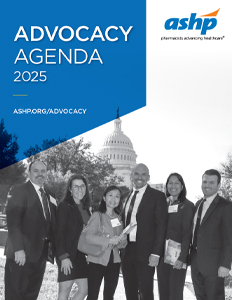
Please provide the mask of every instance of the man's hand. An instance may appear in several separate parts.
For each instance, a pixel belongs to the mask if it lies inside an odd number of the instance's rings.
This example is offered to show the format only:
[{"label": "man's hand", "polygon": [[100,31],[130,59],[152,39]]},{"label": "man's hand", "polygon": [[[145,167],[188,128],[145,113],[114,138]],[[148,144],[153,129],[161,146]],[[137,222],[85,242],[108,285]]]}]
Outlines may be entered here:
[{"label": "man's hand", "polygon": [[24,265],[26,261],[26,255],[24,250],[18,250],[20,251],[16,251],[15,254],[15,261],[18,265],[19,263],[19,266],[24,266]]},{"label": "man's hand", "polygon": [[61,261],[61,272],[63,271],[65,275],[71,274],[71,268],[73,268],[71,260],[68,258],[64,259]]},{"label": "man's hand", "polygon": [[181,269],[183,266],[183,262],[182,262],[178,260],[176,260],[176,262],[174,264],[173,268],[176,269]]},{"label": "man's hand", "polygon": [[224,278],[229,276],[229,272],[230,270],[224,267],[220,266],[218,270],[218,276]]},{"label": "man's hand", "polygon": [[157,267],[159,262],[159,257],[154,255],[150,255],[149,260],[149,264],[147,264],[151,267]]}]

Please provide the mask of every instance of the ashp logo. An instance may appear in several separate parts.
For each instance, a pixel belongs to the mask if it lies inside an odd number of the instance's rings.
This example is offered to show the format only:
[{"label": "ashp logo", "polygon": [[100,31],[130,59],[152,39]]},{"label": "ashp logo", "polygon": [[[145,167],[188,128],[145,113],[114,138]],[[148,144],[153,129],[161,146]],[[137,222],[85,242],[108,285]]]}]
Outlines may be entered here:
[{"label": "ashp logo", "polygon": [[219,12],[220,8],[218,10],[213,12],[209,14],[203,15],[197,18],[196,17],[197,13],[191,13],[190,18],[181,18],[183,19],[175,18],[171,18],[167,20],[166,21],[164,26],[166,30],[183,30],[187,29],[188,30],[193,30],[194,28],[195,23],[196,25],[195,30],[201,30],[201,35],[206,35],[206,32],[215,28],[217,24],[217,19],[215,18]]}]

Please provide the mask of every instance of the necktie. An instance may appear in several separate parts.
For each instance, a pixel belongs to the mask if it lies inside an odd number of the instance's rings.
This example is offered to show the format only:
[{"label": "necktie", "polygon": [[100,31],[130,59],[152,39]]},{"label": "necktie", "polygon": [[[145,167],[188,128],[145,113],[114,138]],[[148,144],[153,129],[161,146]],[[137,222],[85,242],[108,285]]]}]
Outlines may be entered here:
[{"label": "necktie", "polygon": [[50,223],[51,220],[50,215],[48,204],[48,200],[46,194],[42,188],[40,188],[39,191],[40,191],[43,205],[45,216],[47,223]]},{"label": "necktie", "polygon": [[136,195],[137,195],[139,191],[135,191],[130,203],[130,204],[127,214],[126,222],[126,226],[128,226],[130,224],[131,220],[131,216],[133,209],[136,197]]},{"label": "necktie", "polygon": [[50,226],[51,218],[48,204],[48,200],[47,196],[45,192],[41,187],[39,190],[40,191],[43,204],[44,211],[46,220],[47,228],[47,239],[48,243],[45,243],[45,244],[47,248],[47,261],[48,261],[53,264],[54,262],[54,258],[52,250],[52,244],[50,240]]},{"label": "necktie", "polygon": [[200,226],[201,220],[202,211],[204,202],[207,200],[205,199],[203,199],[200,205],[199,204],[197,219],[195,228],[193,242],[193,246],[192,244],[193,249],[196,249],[197,247],[197,241],[198,231]]}]

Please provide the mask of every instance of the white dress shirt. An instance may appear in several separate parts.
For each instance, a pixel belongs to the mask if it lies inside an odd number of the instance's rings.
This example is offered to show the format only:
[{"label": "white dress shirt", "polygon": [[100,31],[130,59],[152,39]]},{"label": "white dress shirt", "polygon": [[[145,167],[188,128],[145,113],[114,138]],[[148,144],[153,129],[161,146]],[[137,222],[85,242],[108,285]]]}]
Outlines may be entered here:
[{"label": "white dress shirt", "polygon": [[[145,191],[147,187],[147,183],[145,186],[140,189],[137,189],[133,188],[133,192],[132,192],[128,201],[127,202],[125,209],[125,219],[127,216],[127,214],[130,206],[131,200],[133,196],[135,191],[138,191],[138,193],[136,196],[135,202],[134,205],[131,216],[131,223],[136,223],[136,216],[138,209],[138,208],[140,204]],[[135,226],[135,227],[130,233],[130,241],[135,242],[136,240],[137,226]],[[126,220],[125,221],[126,223]]]},{"label": "white dress shirt", "polygon": [[[217,195],[217,193],[207,198],[205,197],[203,198],[207,200],[203,203],[203,205],[201,217],[200,223],[203,219],[203,218],[205,215],[209,207]],[[194,238],[194,233],[197,220],[198,210],[200,205],[199,203],[198,208],[195,214],[193,222],[193,236]]]},{"label": "white dress shirt", "polygon": [[[39,190],[41,188],[42,188],[45,192],[44,187],[41,187],[37,185],[35,184],[30,180],[30,181],[34,187],[37,193],[41,203],[45,219],[46,219],[46,217],[43,204],[41,193]],[[48,207],[50,215],[51,215],[50,208],[48,204]]]}]

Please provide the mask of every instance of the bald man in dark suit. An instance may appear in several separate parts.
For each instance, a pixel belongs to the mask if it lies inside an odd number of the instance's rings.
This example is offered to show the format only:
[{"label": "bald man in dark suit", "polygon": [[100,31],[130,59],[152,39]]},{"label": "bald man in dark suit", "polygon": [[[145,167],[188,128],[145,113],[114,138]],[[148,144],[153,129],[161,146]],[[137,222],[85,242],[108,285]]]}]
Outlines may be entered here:
[{"label": "bald man in dark suit", "polygon": [[123,213],[123,219],[125,226],[129,223],[137,223],[136,227],[129,235],[129,241],[122,258],[122,269],[127,300],[139,300],[138,296],[142,300],[154,300],[153,289],[153,279],[156,265],[158,265],[160,256],[163,255],[167,223],[168,214],[166,201],[164,193],[161,192],[150,187],[147,183],[150,179],[149,170],[147,166],[143,164],[138,164],[132,172],[131,177],[133,188],[126,201]]}]

